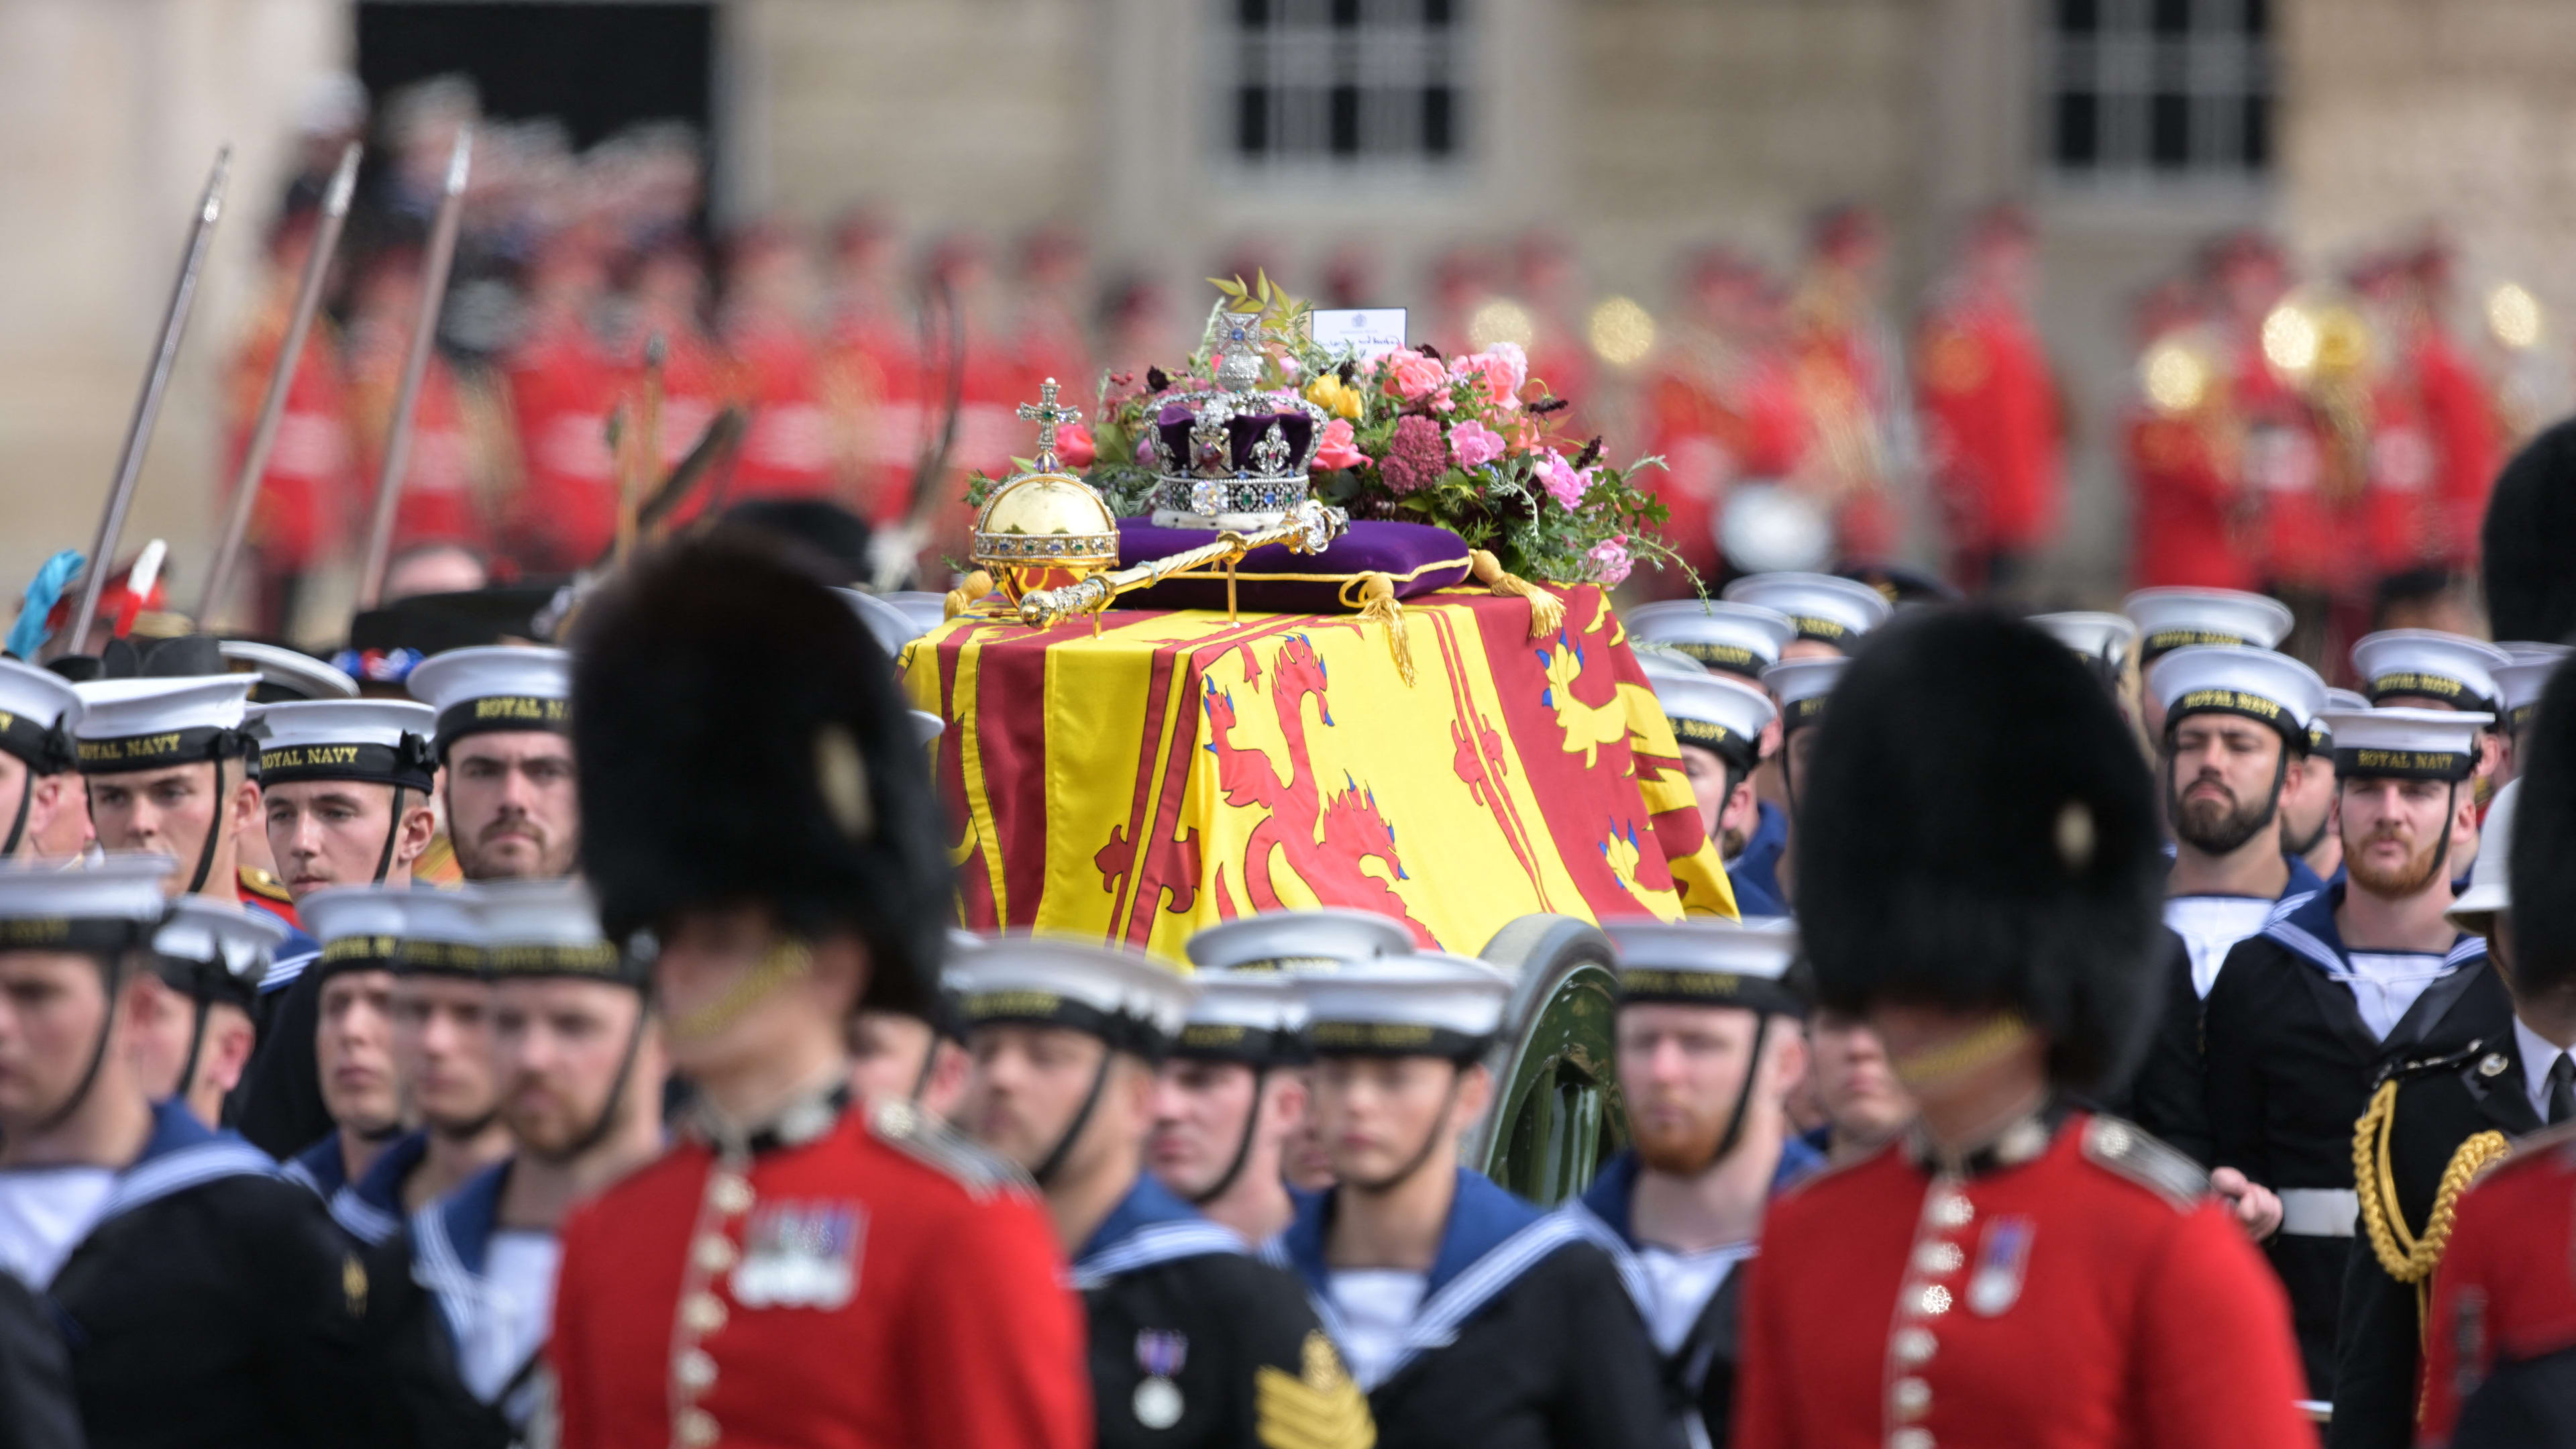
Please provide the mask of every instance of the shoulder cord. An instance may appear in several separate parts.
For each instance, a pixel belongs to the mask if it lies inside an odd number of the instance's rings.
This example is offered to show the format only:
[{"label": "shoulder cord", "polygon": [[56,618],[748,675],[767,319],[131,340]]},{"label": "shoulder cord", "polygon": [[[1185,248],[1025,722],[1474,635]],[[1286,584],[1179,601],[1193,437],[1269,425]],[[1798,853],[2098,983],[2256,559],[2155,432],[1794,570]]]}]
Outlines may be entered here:
[{"label": "shoulder cord", "polygon": [[2399,1084],[2393,1078],[2379,1087],[2357,1125],[2354,1146],[2355,1178],[2362,1225],[2379,1264],[2396,1281],[2416,1285],[2420,1309],[2426,1283],[2444,1253],[2453,1226],[2458,1196],[2489,1166],[2510,1154],[2511,1148],[2503,1133],[2489,1129],[2464,1140],[2445,1167],[2421,1235],[2411,1233],[2403,1222],[2389,1151]]}]

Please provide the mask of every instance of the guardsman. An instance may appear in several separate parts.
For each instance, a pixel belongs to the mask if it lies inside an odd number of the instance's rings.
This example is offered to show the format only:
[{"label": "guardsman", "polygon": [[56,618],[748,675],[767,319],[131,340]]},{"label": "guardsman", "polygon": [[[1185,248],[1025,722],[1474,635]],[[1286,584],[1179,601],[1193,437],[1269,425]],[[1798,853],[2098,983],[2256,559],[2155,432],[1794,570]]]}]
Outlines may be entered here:
[{"label": "guardsman", "polygon": [[1798,943],[1792,926],[1619,921],[1604,924],[1618,953],[1617,1065],[1635,1145],[1612,1160],[1568,1214],[1614,1261],[1654,1344],[1665,1385],[1665,1406],[1684,1443],[1702,1449],[1729,1441],[1740,1342],[1741,1266],[1754,1257],[1763,1215],[1771,1196],[1824,1166],[1822,1155],[1789,1133],[1785,1098],[1806,1070],[1803,1036],[1804,992],[1788,978]]},{"label": "guardsman", "polygon": [[345,1187],[365,1177],[372,1166],[405,1133],[401,1092],[392,1045],[392,958],[409,924],[404,908],[415,893],[407,889],[360,885],[325,889],[311,895],[304,913],[321,945],[317,959],[303,970],[318,1007],[312,1049],[304,1063],[331,1126],[321,1137],[285,1160],[286,1175],[311,1187],[327,1204]]},{"label": "guardsman", "polygon": [[405,1115],[420,1125],[387,1146],[366,1171],[331,1195],[331,1215],[362,1242],[374,1247],[389,1240],[412,1213],[456,1190],[507,1154],[510,1136],[499,1121],[499,1087],[492,1047],[491,983],[479,922],[463,893],[414,891],[403,902],[403,930],[390,955],[391,1050]]},{"label": "guardsman", "polygon": [[1761,820],[1752,775],[1761,762],[1761,741],[1773,735],[1780,710],[1760,687],[1689,665],[1689,672],[1648,662],[1646,673],[1673,731],[1708,837],[1719,842],[1741,918],[1778,917],[1789,913],[1769,884],[1740,869]]},{"label": "guardsman", "polygon": [[2361,1233],[2347,1269],[2337,1341],[2336,1414],[2326,1433],[2329,1449],[2407,1449],[2421,1397],[2420,1358],[2427,1322],[2423,1314],[2460,1194],[2511,1142],[2576,1115],[2576,1059],[2543,1031],[2567,1032],[2541,998],[2532,1004],[2539,1026],[2523,1021],[2508,932],[2497,929],[2511,911],[2507,859],[2519,791],[2509,784],[2490,809],[2472,882],[2448,910],[2455,925],[2485,937],[2504,1000],[2481,993],[2474,1005],[2493,1009],[2475,1038],[2451,1053],[2397,1055],[2383,1062],[2354,1142]]},{"label": "guardsman", "polygon": [[288,929],[273,917],[205,896],[183,896],[174,901],[170,918],[153,939],[154,973],[165,990],[146,994],[136,1010],[137,1055],[145,1083],[157,1099],[176,1099],[209,1128],[221,1126],[226,1097],[244,1076],[257,1039],[251,1020],[263,976]]},{"label": "guardsman", "polygon": [[1650,453],[1670,460],[1648,483],[1670,514],[1664,537],[1699,577],[1718,578],[1725,563],[1717,543],[1729,490],[1739,481],[1776,483],[1792,474],[1808,441],[1795,375],[1778,345],[1778,310],[1760,270],[1739,254],[1713,247],[1687,259],[1681,281],[1681,312],[1649,367],[1641,404]]},{"label": "guardsman", "polygon": [[[391,546],[396,552],[420,543],[462,543],[481,548],[489,542],[479,490],[492,466],[490,439],[477,430],[472,389],[456,368],[433,347],[415,405],[412,442],[400,488]],[[348,334],[349,412],[365,474],[378,477],[396,422],[393,413],[418,307],[424,263],[418,251],[407,246],[380,253],[360,283]]]},{"label": "guardsman", "polygon": [[1308,1097],[1301,1006],[1286,974],[1273,970],[1214,969],[1201,965],[1193,979],[1200,988],[1158,1074],[1146,1147],[1146,1166],[1164,1187],[1256,1249],[1271,1242],[1286,1228],[1294,1212],[1283,1168],[1287,1144],[1304,1130]]},{"label": "guardsman", "polygon": [[607,288],[600,247],[587,228],[568,228],[545,245],[533,268],[523,331],[502,366],[525,478],[509,505],[507,530],[513,551],[530,572],[566,572],[591,566],[607,552],[616,535],[618,460],[610,445],[610,418],[620,408],[622,381],[616,360],[591,328],[592,315]]},{"label": "guardsman", "polygon": [[[2511,654],[2484,641],[2436,630],[2394,629],[2367,635],[2355,643],[2350,656],[2364,696],[2375,706],[2398,706],[2481,712],[2490,722],[2478,735],[2478,757],[2472,790],[2482,811],[2502,772],[2509,728],[2495,671],[2513,663]],[[2472,836],[2463,853],[2473,857],[2476,846]],[[2465,858],[2455,863],[2464,869],[2471,862]]]},{"label": "guardsman", "polygon": [[552,1419],[554,1394],[543,1369],[542,1348],[551,1324],[561,1224],[571,1208],[650,1160],[661,1151],[664,1053],[644,995],[643,964],[600,938],[595,907],[581,883],[568,881],[497,881],[469,889],[492,977],[493,1040],[500,1079],[499,1114],[511,1142],[509,1155],[409,1217],[410,1272],[434,1296],[454,1343],[456,1370],[465,1388],[525,1440]]},{"label": "guardsman", "polygon": [[1901,1144],[1819,1177],[1772,1204],[1747,1289],[1734,1442],[1738,1449],[1931,1449],[1937,1445],[2307,1446],[2295,1353],[2281,1294],[2194,1164],[2126,1122],[2074,1108],[2068,1097],[2115,1075],[2141,1042],[2162,934],[2155,910],[2160,860],[2151,780],[2111,701],[2062,646],[2037,630],[1987,614],[1929,610],[1895,624],[1847,671],[1807,781],[1799,845],[1803,941],[1822,1001],[1873,1026],[1921,1110]]},{"label": "guardsman", "polygon": [[2132,305],[2133,333],[2138,347],[2140,396],[2121,421],[2123,458],[2133,495],[2131,575],[2140,586],[2250,589],[2261,581],[2257,553],[2260,500],[2240,468],[2244,431],[2225,380],[2226,345],[2207,323],[2189,283],[2173,278],[2144,292]]},{"label": "guardsman", "polygon": [[1668,1428],[1652,1348],[1609,1260],[1565,1215],[1541,1212],[1460,1163],[1459,1138],[1485,1111],[1494,1085],[1483,1058],[1504,1029],[1512,983],[1492,966],[1462,958],[1418,954],[1298,973],[1309,1044],[1318,1058],[1312,1095],[1320,1139],[1339,1182],[1324,1192],[1300,1195],[1296,1217],[1281,1243],[1368,1401],[1385,1449],[1458,1444],[1604,1449],[1664,1444]]},{"label": "guardsman", "polygon": [[[335,325],[329,316],[316,316],[312,334],[298,356],[263,474],[251,484],[257,491],[246,540],[257,579],[251,615],[259,632],[281,636],[292,630],[304,576],[336,551],[345,533],[344,500],[361,497],[349,413],[348,382],[342,372]],[[254,317],[227,369],[225,392],[226,479],[237,475],[288,330],[300,277],[315,238],[316,212],[308,211],[282,218],[270,234],[268,275]]]},{"label": "guardsman", "polygon": [[465,880],[560,877],[572,873],[582,840],[576,773],[569,733],[570,658],[562,649],[502,645],[451,650],[422,660],[404,680],[408,692],[437,711],[436,755],[444,777],[444,817]]},{"label": "guardsman", "polygon": [[1833,207],[1818,217],[1811,231],[1809,261],[1788,305],[1787,345],[1795,392],[1806,422],[1807,445],[1798,466],[1805,484],[1833,514],[1839,556],[1874,561],[1893,555],[1900,541],[1905,475],[1915,464],[1914,423],[1902,349],[1877,302],[1887,248],[1883,226],[1867,208],[1847,204]]},{"label": "guardsman", "polygon": [[[2136,653],[2141,671],[2150,669],[2163,654],[2189,646],[2273,648],[2289,633],[2294,618],[2286,606],[2266,596],[2227,589],[2159,587],[2134,591],[2123,600],[2121,612],[2138,626],[2140,637]],[[2141,701],[2141,715],[2148,740],[2161,740],[2164,730],[2161,704],[2150,691]]]},{"label": "guardsman", "polygon": [[860,1006],[922,1014],[932,1010],[950,888],[924,756],[886,660],[843,600],[764,537],[720,528],[639,563],[586,605],[576,636],[573,725],[582,766],[583,862],[610,943],[653,946],[652,988],[671,1065],[699,1094],[670,1149],[565,1219],[550,1348],[566,1449],[657,1444],[846,1449],[938,1444],[966,1449],[1069,1449],[1091,1438],[1078,1305],[1062,1290],[1063,1257],[1022,1176],[899,1101],[853,1106],[845,1025]]},{"label": "guardsman", "polygon": [[1916,400],[1925,425],[1925,447],[1952,554],[1951,578],[1963,588],[1981,594],[2013,589],[2034,558],[2055,539],[2064,493],[2059,460],[2063,417],[2046,352],[2028,316],[2035,243],[2027,216],[2006,205],[1978,219],[1949,293],[1923,323],[1916,347]]},{"label": "guardsman", "polygon": [[2441,1055],[2480,1035],[2498,989],[2482,940],[2461,932],[2445,914],[2453,899],[2447,865],[2455,832],[2472,828],[2474,804],[2467,789],[2485,715],[2391,708],[2323,715],[2335,743],[2345,879],[2278,902],[2263,929],[2230,950],[2202,1007],[2213,1166],[2233,1169],[2278,1195],[2285,1216],[2267,1249],[2292,1302],[2313,1399],[2330,1399],[2345,1264],[2359,1217],[2352,1185],[2352,1124],[2364,1113],[2379,1062],[2390,1054]]},{"label": "guardsman", "polygon": [[80,782],[74,770],[74,749],[71,732],[84,710],[75,687],[50,671],[0,657],[0,798],[15,797],[6,807],[9,823],[0,844],[0,859],[43,858],[52,853],[45,846],[59,816],[78,807],[72,793]]},{"label": "guardsman", "polygon": [[208,1128],[175,1099],[154,1105],[138,1059],[137,1020],[153,937],[170,911],[163,878],[174,868],[168,857],[113,857],[84,868],[0,867],[0,1250],[8,1269],[45,1294],[66,1343],[87,1441],[94,1445],[343,1445],[377,1442],[375,1376],[364,1333],[369,1276],[310,1193],[280,1178],[273,1160],[237,1137]]},{"label": "guardsman", "polygon": [[[2514,1145],[2514,1155],[2459,1198],[2432,1287],[2424,1334],[2423,1418],[2416,1443],[2435,1449],[2492,1449],[2567,1442],[2576,1431],[2576,1275],[2566,1271],[2576,1251],[2576,1127],[2555,1125]],[[2512,813],[2510,841],[2494,841],[2491,853],[2510,857],[2493,927],[2499,968],[2514,994],[2511,1068],[2460,1079],[2485,1088],[2487,1103],[2511,1097],[2553,1123],[2572,1112],[2568,1052],[2576,1043],[2576,779],[2576,674],[2563,669],[2548,687]],[[2476,883],[2459,904],[2488,901]],[[2489,821],[2506,812],[2501,799]]]},{"label": "guardsman", "polygon": [[756,225],[735,240],[727,281],[727,296],[721,321],[723,344],[737,361],[737,385],[751,414],[732,471],[732,498],[849,498],[846,454],[835,446],[833,422],[826,404],[821,350],[806,320],[812,315],[813,277],[798,235],[782,227]]},{"label": "guardsman", "polygon": [[1030,1174],[1039,1185],[1088,1317],[1089,1361],[1098,1444],[1109,1446],[1180,1444],[1226,1446],[1294,1440],[1363,1449],[1374,1439],[1366,1405],[1291,1274],[1254,1257],[1241,1234],[1204,1217],[1142,1168],[1157,1093],[1156,1064],[1186,1025],[1196,981],[1137,953],[1043,938],[1005,935],[960,958],[950,969],[974,1065],[961,1117],[968,1133]]}]

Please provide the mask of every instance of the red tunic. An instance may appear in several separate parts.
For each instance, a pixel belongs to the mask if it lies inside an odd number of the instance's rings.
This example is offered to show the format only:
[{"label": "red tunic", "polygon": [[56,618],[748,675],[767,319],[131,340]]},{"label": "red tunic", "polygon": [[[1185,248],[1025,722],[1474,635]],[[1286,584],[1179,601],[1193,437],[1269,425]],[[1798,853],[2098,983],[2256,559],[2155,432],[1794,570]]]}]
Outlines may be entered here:
[{"label": "red tunic", "polygon": [[[1735,354],[1713,349],[1714,359],[1702,359],[1686,344],[1653,380],[1648,393],[1650,436],[1646,454],[1665,458],[1667,467],[1643,474],[1645,484],[1669,510],[1662,538],[1701,574],[1715,577],[1719,558],[1716,530],[1728,488],[1740,479],[1782,480],[1793,472],[1806,441],[1795,388],[1775,357]],[[1688,591],[1689,579],[1661,580],[1670,590]]]},{"label": "red tunic", "polygon": [[2448,335],[2428,321],[2413,338],[2412,364],[2433,449],[2437,524],[2427,552],[2460,568],[2474,564],[2487,499],[2502,461],[2499,423],[2486,381]]},{"label": "red tunic", "polygon": [[825,403],[819,350],[806,332],[779,318],[762,318],[730,329],[726,341],[741,364],[741,384],[750,415],[733,473],[731,497],[835,498],[841,493],[835,423]]},{"label": "red tunic", "polygon": [[902,1107],[843,1111],[820,1136],[723,1161],[694,1136],[577,1210],[565,1222],[549,1360],[558,1381],[564,1449],[730,1445],[753,1449],[1068,1449],[1090,1443],[1092,1427],[1081,1310],[1046,1218],[1031,1196],[916,1126]]},{"label": "red tunic", "polygon": [[1955,549],[2026,551],[2046,546],[2055,536],[2062,499],[2058,454],[2058,404],[2040,341],[2017,311],[1994,303],[1947,308],[1927,321],[1921,341],[1916,379],[1936,485]]},{"label": "red tunic", "polygon": [[2049,1140],[2035,1119],[2014,1130],[2039,1134],[2008,1164],[1960,1177],[1926,1171],[1900,1146],[1795,1190],[1772,1205],[1747,1290],[1735,1449],[1937,1449],[1941,1446],[2012,1446],[2016,1449],[2271,1449],[2313,1445],[2316,1437],[2296,1402],[2304,1390],[2284,1295],[2261,1258],[2221,1209],[2198,1194],[2196,1167],[2124,1122],[2075,1115]]},{"label": "red tunic", "polygon": [[[345,505],[360,496],[348,416],[348,388],[339,368],[336,341],[328,319],[317,319],[298,359],[259,488],[246,538],[270,573],[293,573],[310,568],[335,547],[346,531]],[[289,319],[282,307],[271,307],[233,363],[226,477],[237,471],[248,446]]]},{"label": "red tunic", "polygon": [[2449,1245],[2435,1274],[2431,1310],[2426,1319],[2423,1401],[2418,1443],[2427,1447],[2447,1444],[2465,1395],[2502,1363],[2526,1360],[2576,1347],[2576,1132],[2560,1129],[2520,1142],[2514,1154],[2458,1199]]},{"label": "red tunic", "polygon": [[2216,425],[2199,416],[2174,416],[2140,408],[2127,423],[2124,451],[2134,496],[2132,583],[2139,587],[2193,587],[2253,590],[2262,582],[2240,519],[2240,490],[2223,461]]},{"label": "red tunic", "polygon": [[609,353],[573,315],[554,316],[536,326],[508,360],[507,377],[525,469],[525,485],[512,504],[511,534],[527,566],[543,572],[587,568],[607,551],[615,534],[618,484],[616,459],[607,442],[607,420],[620,401],[623,379]]}]

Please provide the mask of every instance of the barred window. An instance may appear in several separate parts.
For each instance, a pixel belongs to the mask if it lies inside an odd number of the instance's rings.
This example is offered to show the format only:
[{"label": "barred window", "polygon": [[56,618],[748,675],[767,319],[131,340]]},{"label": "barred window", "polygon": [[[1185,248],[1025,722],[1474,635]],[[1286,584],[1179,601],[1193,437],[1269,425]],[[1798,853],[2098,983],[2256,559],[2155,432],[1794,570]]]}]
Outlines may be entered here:
[{"label": "barred window", "polygon": [[1238,162],[1346,165],[1393,162],[1447,164],[1463,156],[1468,122],[1465,45],[1470,0],[1216,0],[1226,64],[1225,150]]},{"label": "barred window", "polygon": [[2269,0],[2038,0],[2047,21],[2040,49],[2044,159],[2060,175],[2130,179],[2255,177],[2271,165],[2272,89]]}]

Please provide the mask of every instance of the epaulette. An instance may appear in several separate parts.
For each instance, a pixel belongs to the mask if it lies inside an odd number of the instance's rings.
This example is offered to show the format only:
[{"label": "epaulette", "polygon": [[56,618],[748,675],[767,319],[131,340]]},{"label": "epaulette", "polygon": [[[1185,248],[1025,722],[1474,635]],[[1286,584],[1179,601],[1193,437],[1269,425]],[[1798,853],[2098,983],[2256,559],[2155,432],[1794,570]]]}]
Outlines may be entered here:
[{"label": "epaulette", "polygon": [[2153,1191],[2179,1211],[2191,1212],[2208,1200],[2209,1181],[2207,1172],[2190,1157],[2166,1144],[2131,1122],[2098,1113],[2085,1123],[2082,1147],[2086,1158],[2105,1169]]},{"label": "epaulette", "polygon": [[272,874],[256,866],[245,865],[238,867],[237,874],[240,887],[247,892],[279,905],[291,906],[292,898],[288,891]]},{"label": "epaulette", "polygon": [[2426,1075],[2463,1066],[2478,1055],[2484,1046],[2484,1039],[2478,1039],[2453,1052],[2420,1058],[2391,1057],[2382,1062],[2371,1084],[2372,1090],[2389,1081]]},{"label": "epaulette", "polygon": [[1035,1185],[1028,1175],[1014,1164],[974,1143],[905,1100],[872,1101],[867,1110],[868,1124],[875,1138],[953,1179],[979,1200],[1011,1193],[1035,1193]]}]

